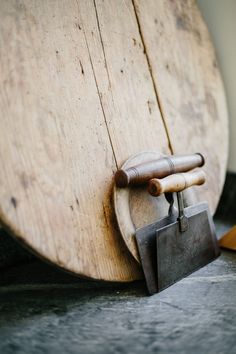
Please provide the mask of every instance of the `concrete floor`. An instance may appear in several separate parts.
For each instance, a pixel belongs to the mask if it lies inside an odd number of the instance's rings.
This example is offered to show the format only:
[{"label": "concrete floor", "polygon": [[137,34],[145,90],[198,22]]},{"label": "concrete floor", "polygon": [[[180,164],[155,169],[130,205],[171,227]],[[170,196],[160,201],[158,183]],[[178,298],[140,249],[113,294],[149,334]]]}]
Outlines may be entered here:
[{"label": "concrete floor", "polygon": [[[218,259],[194,274],[162,292],[151,297],[147,296],[144,282],[128,284],[108,284],[82,281],[62,272],[35,259],[27,263],[1,270],[0,287],[0,353],[4,354],[51,353],[143,353],[236,353],[236,253],[224,251]],[[220,234],[232,224],[232,218],[222,222],[222,209],[216,220],[218,234]]]}]

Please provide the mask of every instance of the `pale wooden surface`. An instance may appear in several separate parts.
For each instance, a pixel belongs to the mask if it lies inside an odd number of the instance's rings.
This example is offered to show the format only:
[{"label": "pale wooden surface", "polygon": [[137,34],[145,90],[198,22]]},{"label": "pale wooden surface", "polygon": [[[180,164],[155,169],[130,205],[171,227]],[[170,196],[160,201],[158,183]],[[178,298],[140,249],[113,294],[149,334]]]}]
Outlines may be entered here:
[{"label": "pale wooden surface", "polygon": [[[146,1],[134,4],[130,1],[31,1],[0,0],[0,7],[0,111],[0,124],[2,133],[0,141],[0,218],[2,223],[21,241],[42,257],[72,272],[97,279],[126,281],[140,278],[140,269],[126,248],[117,229],[112,210],[111,193],[113,172],[130,156],[144,150],[154,150],[167,154],[171,152],[165,126],[167,124],[174,152],[205,152],[212,171],[210,175],[211,188],[207,192],[206,197],[214,210],[218,200],[224,175],[227,145],[226,126],[227,117],[224,104],[224,95],[217,67],[207,65],[213,59],[208,35],[194,4],[186,7],[195,14],[194,23],[204,35],[201,46],[197,46],[194,36],[187,30],[173,28],[174,14],[169,1]],[[181,69],[171,75],[162,69],[166,64],[166,58],[172,58],[171,65],[181,65]],[[166,25],[162,34],[156,26],[154,14],[159,22]],[[197,113],[187,110],[183,103],[187,96],[187,107],[197,107]],[[164,109],[161,116],[158,102],[161,98]],[[206,109],[217,111],[217,120]],[[187,87],[187,77],[193,81]],[[157,85],[161,93],[157,95]],[[215,170],[220,179],[215,178]],[[220,144],[221,152],[217,151]]]},{"label": "pale wooden surface", "polygon": [[173,152],[180,154],[200,151],[206,158],[206,164],[204,168],[207,174],[207,182],[200,190],[196,190],[196,198],[200,201],[208,201],[212,213],[215,211],[224,183],[228,152],[228,134],[227,111],[223,86],[214,51],[206,25],[203,21],[199,10],[194,0],[181,1],[161,0],[134,0],[137,15],[146,49],[148,59],[152,68],[152,73],[163,116],[168,132]]}]

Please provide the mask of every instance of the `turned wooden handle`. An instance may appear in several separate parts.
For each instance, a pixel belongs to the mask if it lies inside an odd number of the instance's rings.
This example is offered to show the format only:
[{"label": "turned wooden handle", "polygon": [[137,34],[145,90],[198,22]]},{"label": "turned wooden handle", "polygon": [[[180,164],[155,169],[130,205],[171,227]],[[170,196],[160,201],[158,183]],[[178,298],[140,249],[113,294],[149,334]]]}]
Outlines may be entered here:
[{"label": "turned wooden handle", "polygon": [[153,178],[162,178],[175,173],[182,172],[186,172],[196,167],[200,167],[204,165],[205,160],[202,154],[196,153],[197,154],[188,155],[174,156],[166,157],[151,161],[140,164],[126,169],[121,169],[116,172],[115,177],[115,182],[117,186],[123,188],[129,185],[134,185],[143,184],[147,182]]},{"label": "turned wooden handle", "polygon": [[204,171],[201,170],[199,171],[183,173],[179,173],[168,176],[162,179],[157,179],[155,178],[150,180],[148,185],[148,189],[149,193],[153,196],[158,196],[164,193],[175,192],[179,192],[184,190],[185,189],[194,185],[199,185],[204,184],[204,183],[206,179],[206,175]]}]

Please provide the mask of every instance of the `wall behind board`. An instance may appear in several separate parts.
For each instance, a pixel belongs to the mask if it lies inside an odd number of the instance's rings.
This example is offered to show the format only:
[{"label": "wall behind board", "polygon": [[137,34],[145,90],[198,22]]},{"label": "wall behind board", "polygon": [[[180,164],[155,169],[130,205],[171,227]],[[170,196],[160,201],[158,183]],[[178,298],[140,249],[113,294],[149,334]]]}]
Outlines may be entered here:
[{"label": "wall behind board", "polygon": [[230,130],[230,139],[229,154],[228,169],[233,172],[236,172],[236,0],[198,0],[197,2],[210,31],[214,43],[219,64],[225,86],[228,106]]}]

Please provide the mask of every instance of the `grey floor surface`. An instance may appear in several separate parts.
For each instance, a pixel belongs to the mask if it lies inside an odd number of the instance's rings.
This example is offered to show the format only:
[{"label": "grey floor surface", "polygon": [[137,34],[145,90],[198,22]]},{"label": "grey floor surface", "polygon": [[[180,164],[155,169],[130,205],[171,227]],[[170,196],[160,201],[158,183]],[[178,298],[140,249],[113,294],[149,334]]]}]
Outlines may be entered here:
[{"label": "grey floor surface", "polygon": [[[110,284],[83,281],[62,272],[35,259],[30,262],[1,270],[0,283],[0,354],[55,353],[171,353],[219,353],[236,354],[236,253],[223,251],[221,256],[217,260],[159,294],[149,297],[146,293],[145,284],[141,282],[126,284]],[[229,220],[222,222],[221,216],[226,212],[219,212],[216,221],[217,230],[219,235],[231,226]]]},{"label": "grey floor surface", "polygon": [[[143,282],[139,282],[131,284],[106,284],[78,281],[53,269],[48,266],[32,262],[31,267],[27,264],[17,268],[21,275],[20,277],[14,269],[9,270],[1,279],[0,294],[0,353],[6,354],[17,353],[150,353],[236,353],[236,253],[228,252],[223,252],[222,256],[206,267],[157,295],[148,297]],[[48,275],[44,282],[44,274]]]}]

